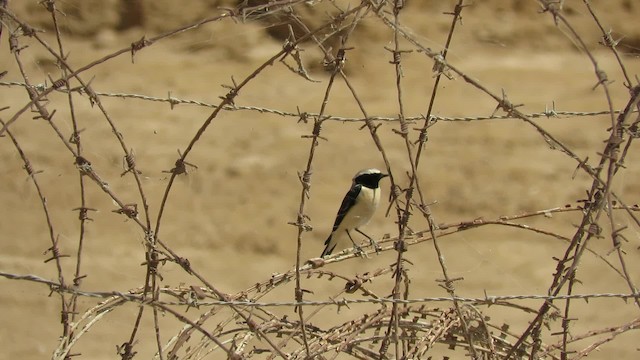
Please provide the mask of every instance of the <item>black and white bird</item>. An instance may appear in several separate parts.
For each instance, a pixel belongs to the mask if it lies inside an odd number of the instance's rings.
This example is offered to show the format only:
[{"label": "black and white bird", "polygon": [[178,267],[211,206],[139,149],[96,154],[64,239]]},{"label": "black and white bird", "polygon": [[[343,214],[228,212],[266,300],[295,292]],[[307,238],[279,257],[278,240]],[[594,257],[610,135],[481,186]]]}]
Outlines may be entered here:
[{"label": "black and white bird", "polygon": [[381,192],[379,186],[379,181],[383,178],[388,176],[376,168],[360,170],[353,178],[352,186],[344,198],[336,217],[332,231],[325,242],[325,248],[320,257],[324,257],[330,255],[337,247],[346,248],[348,245],[347,241],[351,241],[356,250],[361,250],[355,242],[352,237],[352,231],[355,230],[369,239],[372,245],[378,246],[373,239],[358,229],[369,222],[378,206],[381,196]]}]

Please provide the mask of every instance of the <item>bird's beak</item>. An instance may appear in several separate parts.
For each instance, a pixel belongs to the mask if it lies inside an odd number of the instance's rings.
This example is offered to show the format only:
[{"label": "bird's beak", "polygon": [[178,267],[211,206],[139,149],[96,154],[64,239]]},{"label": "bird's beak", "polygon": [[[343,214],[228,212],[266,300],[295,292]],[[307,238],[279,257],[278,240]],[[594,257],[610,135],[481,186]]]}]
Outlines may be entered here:
[{"label": "bird's beak", "polygon": [[387,177],[390,175],[388,174],[381,174],[381,178]]}]

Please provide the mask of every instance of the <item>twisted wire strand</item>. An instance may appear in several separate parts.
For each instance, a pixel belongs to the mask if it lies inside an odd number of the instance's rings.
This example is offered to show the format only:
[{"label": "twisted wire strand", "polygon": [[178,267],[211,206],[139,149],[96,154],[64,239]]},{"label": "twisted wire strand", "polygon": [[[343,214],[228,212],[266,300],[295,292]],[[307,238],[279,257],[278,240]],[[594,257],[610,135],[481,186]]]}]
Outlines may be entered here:
[{"label": "twisted wire strand", "polygon": [[[126,99],[134,99],[155,102],[161,102],[170,104],[172,108],[176,105],[193,105],[210,108],[216,108],[217,105],[201,101],[190,99],[183,99],[174,97],[169,94],[167,97],[157,97],[140,94],[99,92],[95,91],[95,94],[99,96]],[[587,112],[579,111],[563,111],[552,109],[545,109],[545,111],[527,114],[526,116],[530,118],[571,117],[586,117],[606,115],[610,113],[608,110],[594,111]],[[229,105],[223,107],[224,110],[231,111],[252,111],[273,114],[285,117],[291,117],[300,118],[300,113],[262,107],[239,105]],[[473,121],[514,119],[515,117],[509,114],[495,115],[485,116],[447,116],[431,115],[430,121]],[[353,117],[346,117],[331,115],[324,115],[322,120],[328,120],[346,122],[361,122],[368,119]],[[395,122],[400,120],[396,117],[372,116],[367,120]],[[25,83],[12,81],[1,81],[0,86],[16,86],[29,87]],[[410,122],[413,121],[424,120],[424,115],[406,117],[405,120]],[[31,87],[38,91],[42,91],[49,87],[45,84],[38,84]],[[308,117],[316,117],[320,114],[314,113],[304,113]],[[61,88],[56,91],[67,93],[67,89]],[[615,110],[614,114],[620,114],[622,110]],[[82,92],[82,89],[74,89],[75,92]]]},{"label": "twisted wire strand", "polygon": [[[309,306],[343,305],[368,303],[377,304],[409,304],[435,302],[446,302],[456,300],[461,302],[493,304],[502,301],[525,300],[556,300],[579,299],[587,300],[599,298],[619,298],[624,300],[638,296],[640,292],[634,294],[612,293],[578,294],[553,296],[532,294],[522,295],[510,295],[490,296],[474,298],[475,297],[431,297],[408,299],[376,298],[356,299],[327,300],[292,302],[262,302],[240,301],[216,301],[198,302],[198,306],[220,306],[231,305],[255,307],[286,307]],[[165,305],[180,305],[185,303],[175,302],[166,302]]]},{"label": "twisted wire strand", "polygon": [[[477,297],[428,297],[409,299],[375,298],[344,299],[338,300],[318,300],[267,302],[256,302],[241,300],[224,301],[220,300],[188,302],[155,301],[163,305],[218,306],[276,307],[318,306],[335,305],[341,306],[345,305],[369,303],[374,304],[409,304],[435,302],[444,302],[456,300],[461,302],[493,304],[502,301],[525,300],[557,300],[580,299],[587,300],[599,298],[618,298],[624,300],[640,296],[640,292],[635,293],[603,293],[558,295],[554,296],[534,294],[516,295],[504,295]],[[83,291],[71,288],[61,288],[59,283],[31,274],[22,275],[0,272],[0,276],[10,279],[31,281],[48,285],[52,291],[66,292],[93,298],[105,298],[118,297],[128,301],[143,302],[142,296],[137,294],[135,289],[129,292],[110,291],[106,292],[95,292]],[[190,288],[162,288],[161,292],[173,295],[189,292]]]}]

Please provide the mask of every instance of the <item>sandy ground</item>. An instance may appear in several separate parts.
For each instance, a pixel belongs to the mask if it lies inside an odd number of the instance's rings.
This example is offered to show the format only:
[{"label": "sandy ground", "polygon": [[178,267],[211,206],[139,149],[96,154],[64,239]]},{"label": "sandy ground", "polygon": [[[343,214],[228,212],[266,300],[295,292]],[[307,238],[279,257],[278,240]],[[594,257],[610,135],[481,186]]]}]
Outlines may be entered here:
[{"label": "sandy ground", "polygon": [[[288,117],[252,111],[222,112],[196,145],[187,161],[198,166],[175,182],[158,236],[223,291],[234,294],[275,273],[290,270],[295,262],[296,229],[287,223],[296,220],[301,189],[297,174],[307,166],[312,126]],[[517,120],[441,121],[432,127],[419,170],[421,187],[438,224],[517,214],[571,204],[583,197],[591,182],[564,153],[552,150],[533,127]],[[593,91],[596,80],[591,63],[553,25],[551,20],[530,7],[489,11],[486,6],[470,9],[454,39],[448,60],[497,94],[503,89],[513,103],[523,103],[523,112],[540,112],[552,106],[561,111],[596,111],[608,109],[601,87]],[[221,85],[241,80],[280,48],[280,42],[267,34],[263,23],[233,24],[229,21],[150,46],[131,57],[123,54],[84,73],[96,91],[189,99],[215,104],[226,91]],[[551,258],[561,256],[567,244],[552,237],[505,227],[486,227],[443,238],[441,244],[451,276],[465,278],[456,284],[460,296],[545,294],[557,263]],[[100,98],[136,158],[153,221],[156,217],[168,177],[167,172],[212,110],[208,108],[120,98]],[[385,165],[362,123],[327,121],[315,153],[311,192],[305,209],[314,230],[303,235],[302,258],[319,256],[339,203],[357,169]],[[39,199],[10,140],[0,140],[0,158],[3,164],[3,185],[0,191],[0,271],[57,279],[55,268],[44,252],[51,246]],[[125,291],[140,286],[144,278],[143,236],[135,223],[112,211],[117,206],[92,182],[87,189],[88,206],[99,210],[90,214],[83,254],[84,291]],[[61,250],[71,256],[63,261],[65,273],[73,274],[79,233],[76,208],[79,204],[78,176],[71,156],[44,121],[33,121],[26,113],[11,128],[39,175]],[[44,286],[28,282],[0,279],[0,347],[8,358],[36,359],[50,357],[61,332],[59,299]],[[394,72],[384,45],[391,45],[391,33],[375,27],[375,17],[365,21],[369,33],[355,34],[356,48],[350,54],[347,71],[369,115],[394,116],[398,113]],[[276,62],[240,92],[236,105],[318,113],[329,78],[317,65],[322,57],[310,47],[305,56],[315,82],[306,81]],[[111,188],[125,203],[140,203],[132,176],[122,176],[122,152],[103,116],[83,96],[75,104],[84,143],[84,153]],[[118,32],[107,26],[65,39],[70,63],[76,68],[127,45],[143,36],[161,32],[155,21]],[[606,137],[610,117],[559,117],[535,121],[583,158],[596,159]],[[136,309],[131,305],[112,313],[79,342],[76,351],[96,360],[116,358],[115,346],[128,340]],[[491,115],[496,105],[492,99],[455,76],[443,81],[435,106],[435,115],[455,117]],[[432,61],[415,51],[403,57],[403,99],[407,115],[425,114],[433,83]],[[574,334],[621,324],[638,316],[638,309],[630,302],[608,299],[577,305]],[[410,248],[412,296],[446,296],[435,280],[443,277],[431,242]],[[599,259],[586,254],[579,273],[578,293],[629,293],[626,283]],[[407,24],[428,47],[440,49],[450,20],[433,4],[407,14]],[[392,131],[397,124],[383,122],[378,132],[398,183],[406,184],[407,154],[403,140]],[[58,70],[41,47],[32,41],[21,56],[32,83],[43,83]],[[629,205],[640,202],[638,157],[632,146],[625,169],[613,186]],[[615,81],[610,86],[614,109],[623,108],[628,97],[616,60],[605,50],[594,51],[600,67]],[[388,266],[397,256],[389,250],[380,255],[334,265],[331,270],[352,276]],[[328,114],[350,117],[362,115],[343,81],[337,81],[326,108]],[[628,332],[589,358],[632,358],[637,355],[638,333]],[[522,222],[570,237],[579,218],[574,213]],[[27,102],[22,88],[1,86],[0,107],[12,106],[1,113],[4,121]],[[65,94],[54,94],[48,97],[60,130],[68,136],[72,130]],[[366,232],[377,237],[398,235],[394,217],[380,210]],[[638,229],[622,216],[619,223],[628,225],[626,248],[631,274],[638,274]],[[0,69],[10,71],[1,81],[21,81],[4,32],[0,41]],[[342,283],[307,280],[305,287],[314,291],[308,298],[324,299],[340,290]],[[165,286],[197,284],[195,279],[168,264],[161,269]],[[155,347],[150,319],[146,317],[137,350],[141,359],[150,357]],[[585,40],[597,50],[597,34],[584,9],[572,12],[572,18],[586,33]],[[525,327],[532,316],[491,310],[487,313],[517,330]],[[619,6],[602,16],[607,19],[638,14],[639,8]],[[640,62],[636,54],[622,56],[629,74],[639,74]],[[592,249],[606,257],[612,241],[608,236],[592,244]],[[387,276],[371,286],[383,295],[389,294],[391,281]],[[410,223],[414,230],[426,230],[425,220],[416,213]],[[293,288],[289,287],[269,300],[292,300]],[[501,26],[486,27],[487,16],[499,16]],[[171,337],[179,327],[175,322],[163,336]],[[96,303],[94,299],[82,299],[83,310]],[[590,343],[579,343],[574,350],[579,350]],[[623,35],[637,36],[625,28]],[[50,32],[44,37],[54,45]],[[614,254],[606,258],[617,264]]]}]

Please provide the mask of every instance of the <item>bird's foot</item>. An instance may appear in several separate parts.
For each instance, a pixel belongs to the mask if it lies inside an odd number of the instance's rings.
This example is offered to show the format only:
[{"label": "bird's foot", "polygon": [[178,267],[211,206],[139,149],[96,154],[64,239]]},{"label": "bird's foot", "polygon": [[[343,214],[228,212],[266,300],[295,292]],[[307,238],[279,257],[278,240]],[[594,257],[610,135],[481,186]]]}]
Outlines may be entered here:
[{"label": "bird's foot", "polygon": [[375,249],[376,255],[380,255],[379,254],[382,249],[380,245],[374,240],[371,238],[369,238],[371,246]]},{"label": "bird's foot", "polygon": [[354,251],[355,252],[353,253],[362,258],[368,258],[367,254],[366,253],[362,248],[362,247],[354,243],[354,248],[353,246]]}]

